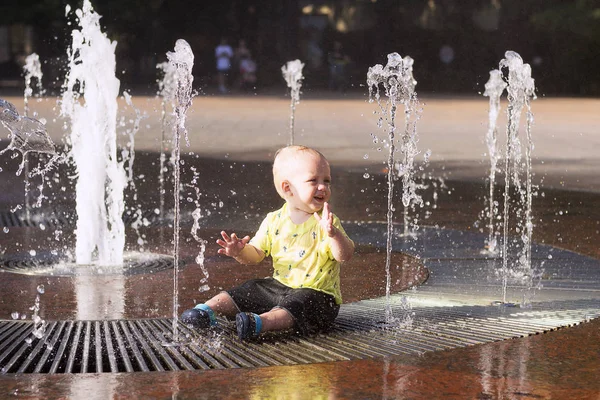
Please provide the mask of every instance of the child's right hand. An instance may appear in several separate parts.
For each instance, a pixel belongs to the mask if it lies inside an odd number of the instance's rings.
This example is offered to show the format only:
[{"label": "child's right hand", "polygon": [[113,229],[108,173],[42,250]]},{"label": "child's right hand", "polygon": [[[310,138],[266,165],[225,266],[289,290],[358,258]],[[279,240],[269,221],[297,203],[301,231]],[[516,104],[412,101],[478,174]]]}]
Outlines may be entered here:
[{"label": "child's right hand", "polygon": [[223,239],[219,239],[215,242],[223,248],[218,249],[218,254],[226,255],[233,258],[237,258],[241,253],[244,248],[249,241],[251,236],[246,236],[240,240],[235,233],[232,233],[230,237],[225,231],[221,231],[221,235]]}]

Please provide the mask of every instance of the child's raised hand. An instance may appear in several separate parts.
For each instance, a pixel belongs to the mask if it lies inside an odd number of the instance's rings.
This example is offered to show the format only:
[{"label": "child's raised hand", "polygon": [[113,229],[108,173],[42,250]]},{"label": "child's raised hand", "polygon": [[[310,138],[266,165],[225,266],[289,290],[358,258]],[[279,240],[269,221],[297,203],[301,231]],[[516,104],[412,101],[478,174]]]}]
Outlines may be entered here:
[{"label": "child's raised hand", "polygon": [[321,217],[315,211],[314,215],[317,220],[322,228],[328,235],[330,237],[334,236],[337,230],[333,224],[333,215],[330,210],[328,202],[325,201]]},{"label": "child's raised hand", "polygon": [[223,239],[219,239],[215,242],[223,248],[218,249],[218,253],[229,256],[234,258],[238,257],[250,239],[249,235],[241,239],[239,239],[235,233],[232,233],[230,237],[225,231],[221,231],[221,235]]}]

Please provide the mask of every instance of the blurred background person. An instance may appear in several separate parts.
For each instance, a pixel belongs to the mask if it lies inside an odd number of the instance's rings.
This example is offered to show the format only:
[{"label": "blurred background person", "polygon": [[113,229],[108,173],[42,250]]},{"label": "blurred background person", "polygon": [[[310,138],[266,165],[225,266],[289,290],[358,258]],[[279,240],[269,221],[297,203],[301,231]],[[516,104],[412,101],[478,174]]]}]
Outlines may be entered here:
[{"label": "blurred background person", "polygon": [[219,92],[223,94],[227,92],[227,84],[228,76],[231,70],[231,60],[234,54],[233,50],[229,44],[224,36],[223,38],[221,38],[220,44],[216,47],[215,51],[217,74],[218,80]]}]

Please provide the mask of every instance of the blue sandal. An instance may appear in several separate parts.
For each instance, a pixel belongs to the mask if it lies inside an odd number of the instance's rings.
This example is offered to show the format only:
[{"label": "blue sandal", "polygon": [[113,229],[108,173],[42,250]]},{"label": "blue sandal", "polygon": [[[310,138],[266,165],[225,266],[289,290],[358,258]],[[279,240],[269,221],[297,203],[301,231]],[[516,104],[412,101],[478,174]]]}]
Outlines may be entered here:
[{"label": "blue sandal", "polygon": [[236,325],[238,336],[240,340],[247,340],[256,338],[259,336],[262,326],[262,322],[260,318],[257,314],[251,313],[244,312],[236,314]]},{"label": "blue sandal", "polygon": [[213,312],[209,307],[204,304],[199,304],[195,308],[184,311],[181,316],[180,319],[184,324],[192,328],[197,329],[205,329],[216,325],[217,323]]}]

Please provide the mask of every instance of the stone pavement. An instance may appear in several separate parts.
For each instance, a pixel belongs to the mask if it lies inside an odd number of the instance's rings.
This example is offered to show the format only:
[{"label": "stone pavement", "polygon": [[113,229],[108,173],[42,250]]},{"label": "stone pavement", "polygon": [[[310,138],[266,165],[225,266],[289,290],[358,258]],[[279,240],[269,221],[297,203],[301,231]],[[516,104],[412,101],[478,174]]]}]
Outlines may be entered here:
[{"label": "stone pavement", "polygon": [[[279,95],[257,96],[197,96],[188,112],[186,122],[190,147],[182,147],[182,151],[191,151],[203,157],[226,158],[237,160],[271,160],[273,151],[290,142],[290,101],[283,90]],[[600,98],[549,98],[541,96],[532,102],[534,121],[532,135],[534,144],[533,161],[537,182],[543,180],[543,186],[600,191],[600,156],[597,150],[600,146]],[[377,127],[376,103],[369,103],[366,88],[364,94],[356,93],[334,97],[327,92],[311,93],[302,96],[295,113],[294,143],[317,147],[335,164],[358,166],[382,165],[387,159],[387,151],[382,142],[388,134]],[[484,138],[488,119],[488,98],[481,96],[461,97],[424,95],[419,98],[422,105],[422,114],[417,126],[421,154],[416,161],[422,161],[424,152],[431,150],[431,167],[451,177],[481,180],[489,166]],[[135,150],[159,150],[162,136],[161,118],[163,107],[161,101],[155,97],[133,97],[133,105],[144,115],[140,130],[135,137]],[[48,132],[56,143],[61,143],[65,138],[56,98],[45,98],[40,101],[30,100],[31,112],[46,120]],[[121,99],[119,103],[121,132],[131,129],[136,112]],[[506,119],[506,102],[502,103],[503,108],[498,123],[498,145],[504,147]],[[23,100],[19,97],[3,97],[0,91],[0,97],[13,103],[19,110],[23,110]],[[374,144],[371,133],[379,137],[379,144]],[[123,144],[129,140],[124,133],[121,138]]]}]

